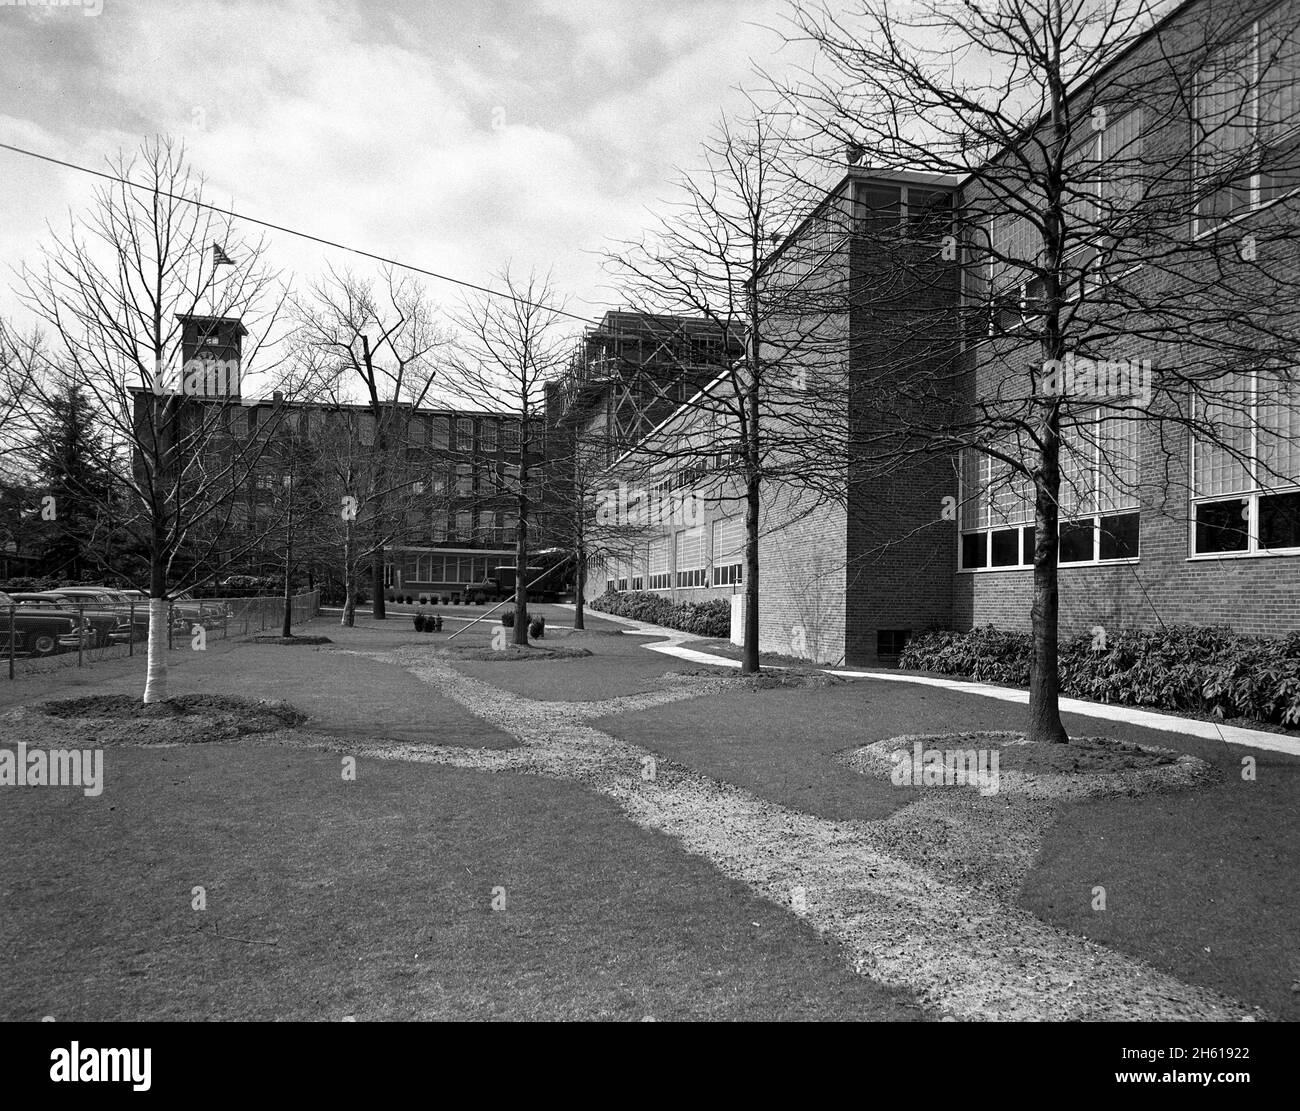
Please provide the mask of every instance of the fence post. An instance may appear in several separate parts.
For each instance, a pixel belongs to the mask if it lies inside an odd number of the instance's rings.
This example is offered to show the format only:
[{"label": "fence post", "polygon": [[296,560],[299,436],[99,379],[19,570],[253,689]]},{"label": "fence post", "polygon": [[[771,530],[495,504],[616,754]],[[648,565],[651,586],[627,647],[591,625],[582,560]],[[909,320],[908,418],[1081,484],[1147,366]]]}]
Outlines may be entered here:
[{"label": "fence post", "polygon": [[9,637],[8,668],[9,678],[12,682],[15,676],[15,668],[14,664],[15,658],[15,606],[11,603],[9,607]]},{"label": "fence post", "polygon": [[131,596],[129,602],[129,628],[128,655],[133,657],[134,651],[134,642],[135,638],[134,631],[134,596]]},{"label": "fence post", "polygon": [[168,651],[170,652],[173,647],[173,615],[174,603],[168,599],[167,618],[167,637]]},{"label": "fence post", "polygon": [[83,666],[84,626],[84,603],[78,603],[77,607],[78,619],[77,635],[78,639],[78,654],[77,656],[79,668]]}]

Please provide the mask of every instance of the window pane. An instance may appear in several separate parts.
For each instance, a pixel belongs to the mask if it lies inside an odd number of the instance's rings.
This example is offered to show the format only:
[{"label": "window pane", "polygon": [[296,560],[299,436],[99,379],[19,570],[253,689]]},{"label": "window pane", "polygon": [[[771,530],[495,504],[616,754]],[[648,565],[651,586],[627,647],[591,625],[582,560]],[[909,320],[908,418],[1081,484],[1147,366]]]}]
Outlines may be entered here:
[{"label": "window pane", "polygon": [[1139,553],[1140,513],[1132,513],[1116,516],[1102,517],[1100,521],[1100,559],[1136,558]]},{"label": "window pane", "polygon": [[925,236],[941,236],[947,234],[951,226],[951,203],[949,195],[945,192],[925,190],[909,186],[907,201],[908,221],[912,235]]},{"label": "window pane", "polygon": [[1140,197],[1141,185],[1137,176],[1140,170],[1141,142],[1141,109],[1134,109],[1113,122],[1101,132],[1101,169],[1100,193],[1102,209],[1100,218],[1104,222],[1128,211]]},{"label": "window pane", "polygon": [[996,567],[1013,566],[1018,565],[1020,542],[1018,529],[993,531],[992,536],[992,565]]},{"label": "window pane", "polygon": [[1036,540],[1036,531],[1033,525],[1025,527],[1022,531],[1023,535],[1022,544],[1022,562],[1028,566],[1032,566],[1034,561],[1034,555]]},{"label": "window pane", "polygon": [[1300,492],[1261,496],[1259,500],[1260,534],[1260,546],[1267,549],[1275,549],[1300,547]]},{"label": "window pane", "polygon": [[860,227],[865,234],[880,234],[897,228],[900,220],[901,194],[900,188],[880,185],[860,184],[856,187],[857,214]]},{"label": "window pane", "polygon": [[1251,454],[1251,387],[1249,377],[1244,374],[1229,374],[1211,383],[1198,404],[1205,427],[1213,429],[1214,442],[1204,442],[1198,439],[1195,445],[1195,488],[1197,494],[1213,496],[1248,490],[1251,484],[1248,469],[1239,461]]},{"label": "window pane", "polygon": [[962,568],[981,568],[986,566],[987,556],[987,542],[985,533],[963,534],[962,541]]},{"label": "window pane", "polygon": [[469,419],[457,419],[456,424],[457,438],[456,451],[466,453],[473,451],[473,421]]},{"label": "window pane", "polygon": [[1259,485],[1265,489],[1289,486],[1300,482],[1300,381],[1289,381],[1280,376],[1262,375],[1257,379],[1258,463],[1257,474]]},{"label": "window pane", "polygon": [[1088,519],[1083,521],[1061,523],[1059,532],[1060,544],[1059,562],[1066,563],[1090,561],[1094,559],[1094,520]]},{"label": "window pane", "polygon": [[1098,422],[1098,460],[1099,466],[1097,500],[1097,508],[1103,512],[1129,508],[1138,505],[1138,420],[1126,417],[1107,417]]},{"label": "window pane", "polygon": [[1196,553],[1209,553],[1245,551],[1248,546],[1247,521],[1245,516],[1249,504],[1239,498],[1227,501],[1199,504],[1196,511],[1195,548]]}]

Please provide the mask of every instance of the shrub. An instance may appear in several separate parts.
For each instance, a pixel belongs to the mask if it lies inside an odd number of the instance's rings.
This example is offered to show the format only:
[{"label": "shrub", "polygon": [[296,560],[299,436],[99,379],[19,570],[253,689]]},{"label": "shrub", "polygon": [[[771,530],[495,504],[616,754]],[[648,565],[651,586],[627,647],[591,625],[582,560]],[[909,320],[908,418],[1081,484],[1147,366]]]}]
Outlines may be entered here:
[{"label": "shrub", "polygon": [[416,612],[413,619],[415,631],[420,632],[424,632],[425,630],[426,620],[425,615],[421,612]]},{"label": "shrub", "polygon": [[640,592],[608,592],[588,603],[591,609],[684,631],[702,637],[729,637],[731,606],[729,599],[722,598],[701,602],[683,602],[675,604],[667,598],[656,594]]},{"label": "shrub", "polygon": [[[1062,694],[1098,701],[1208,714],[1221,718],[1245,718],[1287,726],[1300,726],[1300,632],[1281,638],[1240,635],[1225,627],[1170,626],[1159,630],[1119,630],[1101,642],[1089,632],[1063,642],[1058,652]],[[967,633],[933,632],[918,636],[905,647],[898,666],[1022,686],[1029,684],[1033,643],[1029,635],[996,630],[990,626]]]},{"label": "shrub", "polygon": [[539,639],[544,638],[545,632],[545,623],[544,616],[539,615],[532,618],[529,624],[529,635],[534,639]]}]

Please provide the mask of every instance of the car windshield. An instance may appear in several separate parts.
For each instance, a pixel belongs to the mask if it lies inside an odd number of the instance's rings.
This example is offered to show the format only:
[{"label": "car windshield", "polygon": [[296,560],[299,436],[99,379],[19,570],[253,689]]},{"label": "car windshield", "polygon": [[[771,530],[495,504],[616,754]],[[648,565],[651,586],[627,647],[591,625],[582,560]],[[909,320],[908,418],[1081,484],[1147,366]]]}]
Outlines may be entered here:
[{"label": "car windshield", "polygon": [[0,592],[0,605],[11,605],[15,604],[13,599],[7,594],[3,592]]}]

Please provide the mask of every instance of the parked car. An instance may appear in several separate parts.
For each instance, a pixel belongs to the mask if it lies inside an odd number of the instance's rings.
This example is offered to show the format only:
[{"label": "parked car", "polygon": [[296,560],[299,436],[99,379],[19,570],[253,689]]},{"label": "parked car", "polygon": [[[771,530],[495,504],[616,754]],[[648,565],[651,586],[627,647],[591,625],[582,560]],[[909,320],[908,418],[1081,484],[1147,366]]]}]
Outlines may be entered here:
[{"label": "parked car", "polygon": [[148,620],[147,605],[136,604],[133,609],[131,601],[124,592],[101,586],[67,586],[42,593],[67,601],[95,607],[98,611],[115,613],[122,624],[130,630],[137,641],[147,637]]},{"label": "parked car", "polygon": [[[234,610],[224,602],[195,599],[189,591],[182,591],[172,598],[172,627],[174,631],[188,635],[198,624],[209,630],[223,628],[234,616]],[[143,609],[145,613],[145,624],[147,629],[147,614],[149,598],[138,590],[123,590],[116,592],[128,600],[134,599],[137,613]]]},{"label": "parked car", "polygon": [[0,592],[0,642],[7,653],[10,647],[10,624],[13,629],[13,651],[35,656],[49,656],[62,650],[73,649],[93,638],[93,630],[88,620],[73,611],[53,609],[42,606],[21,606],[8,593]]},{"label": "parked car", "polygon": [[127,643],[131,637],[131,627],[129,621],[120,615],[114,607],[106,607],[102,602],[71,598],[56,591],[34,593],[19,592],[9,595],[23,607],[77,613],[88,620],[94,633],[91,647],[104,647],[114,643]]},{"label": "parked car", "polygon": [[227,622],[234,618],[234,611],[228,604],[218,601],[195,599],[189,591],[183,591],[176,595],[173,602],[173,622],[187,633],[200,624],[207,630],[224,628]]}]

